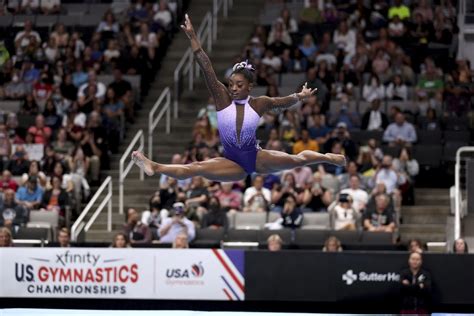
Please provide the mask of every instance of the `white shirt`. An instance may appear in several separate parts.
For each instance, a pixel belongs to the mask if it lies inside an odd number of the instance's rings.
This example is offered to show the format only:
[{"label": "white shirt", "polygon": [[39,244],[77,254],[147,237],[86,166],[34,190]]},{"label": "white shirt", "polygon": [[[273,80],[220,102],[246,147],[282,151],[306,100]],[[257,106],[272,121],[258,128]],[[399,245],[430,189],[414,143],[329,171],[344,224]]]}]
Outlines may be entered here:
[{"label": "white shirt", "polygon": [[[101,82],[97,82],[97,91],[95,96],[100,99],[104,97],[106,92],[106,85]],[[82,97],[86,95],[85,94],[87,88],[89,84],[88,82],[87,82],[80,86],[78,93],[78,97]]]},{"label": "white shirt", "polygon": [[41,0],[41,8],[44,8],[49,10],[55,7],[56,6],[60,6],[61,4],[60,0]]},{"label": "white shirt", "polygon": [[281,60],[279,57],[275,56],[274,55],[271,59],[267,57],[265,57],[262,59],[262,63],[265,65],[272,67],[274,70],[279,71],[281,67]]},{"label": "white shirt", "polygon": [[[247,188],[244,193],[244,204],[247,205],[252,197],[257,193],[257,190],[254,186]],[[268,189],[263,187],[261,190],[262,193],[265,200],[269,203],[271,202],[271,191]]]},{"label": "white shirt", "polygon": [[351,55],[355,54],[356,42],[356,35],[354,31],[350,30],[345,34],[340,33],[337,29],[334,33],[334,39],[333,41],[338,47],[342,47],[347,54]]},{"label": "white shirt", "polygon": [[398,176],[396,172],[390,169],[382,169],[376,174],[375,179],[375,184],[380,183],[384,183],[385,186],[388,194],[390,194],[396,189],[399,182]]},{"label": "white shirt", "polygon": [[157,47],[158,44],[156,35],[154,32],[150,32],[147,38],[145,38],[140,34],[136,34],[135,39],[136,43],[141,47],[147,47],[145,48],[152,47]]},{"label": "white shirt", "polygon": [[[179,233],[183,232],[183,231],[187,233],[188,237],[188,241],[192,241],[195,237],[195,228],[193,222],[183,216],[182,221],[187,228],[186,231],[183,226],[179,224],[172,224],[171,227],[166,234],[160,237],[160,243],[173,243]],[[161,227],[163,228],[171,224],[175,217],[169,217],[164,219],[163,219]]]},{"label": "white shirt", "polygon": [[351,197],[353,201],[352,206],[356,211],[360,212],[366,205],[368,201],[369,197],[368,193],[365,191],[361,189],[354,190],[354,189],[349,188],[341,191],[341,194],[349,194]]},{"label": "white shirt", "polygon": [[[30,30],[29,36],[26,37],[22,38],[20,45],[21,47],[25,47],[29,45],[30,43],[30,38],[28,37],[31,36],[32,36],[36,38],[37,43],[41,43],[41,39],[38,33],[37,32],[32,30],[31,32]],[[24,31],[20,31],[15,37],[15,42],[20,38],[25,35],[26,32]]]},{"label": "white shirt", "polygon": [[161,25],[162,26],[166,28],[172,21],[172,17],[170,12],[168,10],[164,10],[162,11],[158,11],[154,16],[154,21],[159,22]]},{"label": "white shirt", "polygon": [[349,224],[355,224],[356,215],[355,210],[351,208],[347,209],[344,208],[339,205],[336,205],[333,212],[335,213],[334,225],[335,230],[340,230],[342,229]]},{"label": "white shirt", "polygon": [[367,130],[377,130],[382,128],[382,119],[380,111],[371,111],[370,114],[369,121],[368,125]]}]

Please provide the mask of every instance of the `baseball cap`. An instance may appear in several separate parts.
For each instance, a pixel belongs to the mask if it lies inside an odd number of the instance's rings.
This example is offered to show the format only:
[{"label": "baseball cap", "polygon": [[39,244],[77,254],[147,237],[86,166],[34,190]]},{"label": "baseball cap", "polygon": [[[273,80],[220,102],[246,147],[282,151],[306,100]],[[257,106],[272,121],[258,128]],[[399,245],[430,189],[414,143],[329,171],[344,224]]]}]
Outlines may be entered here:
[{"label": "baseball cap", "polygon": [[347,128],[347,124],[344,122],[340,122],[337,124],[337,128]]},{"label": "baseball cap", "polygon": [[180,202],[177,202],[173,204],[173,210],[174,210],[176,214],[181,214],[185,212],[185,207],[184,203]]}]

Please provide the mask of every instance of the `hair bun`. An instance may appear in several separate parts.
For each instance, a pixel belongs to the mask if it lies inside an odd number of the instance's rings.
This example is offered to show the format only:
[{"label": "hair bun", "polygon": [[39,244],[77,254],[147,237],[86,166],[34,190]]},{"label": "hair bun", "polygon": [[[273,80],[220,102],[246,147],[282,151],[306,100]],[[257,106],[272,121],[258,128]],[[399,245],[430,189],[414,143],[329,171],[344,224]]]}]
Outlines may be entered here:
[{"label": "hair bun", "polygon": [[255,69],[247,60],[235,64],[232,69],[234,71],[242,69],[247,69],[251,71],[255,71]]}]

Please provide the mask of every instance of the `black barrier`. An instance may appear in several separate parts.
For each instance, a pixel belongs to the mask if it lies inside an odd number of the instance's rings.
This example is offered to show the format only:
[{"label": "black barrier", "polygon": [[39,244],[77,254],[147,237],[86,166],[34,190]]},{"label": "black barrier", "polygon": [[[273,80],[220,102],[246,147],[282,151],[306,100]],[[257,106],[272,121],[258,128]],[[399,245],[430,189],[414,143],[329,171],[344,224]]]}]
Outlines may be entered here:
[{"label": "black barrier", "polygon": [[[399,271],[407,266],[408,254],[404,252],[390,253],[358,252],[329,253],[302,251],[288,251],[277,253],[249,251],[246,254],[246,300],[264,301],[271,300],[278,301],[319,302],[323,303],[374,304],[374,302],[382,302],[388,307],[393,308],[399,305]],[[431,272],[433,280],[433,299],[434,305],[465,305],[474,303],[474,256],[469,255],[424,254],[424,267]]]}]

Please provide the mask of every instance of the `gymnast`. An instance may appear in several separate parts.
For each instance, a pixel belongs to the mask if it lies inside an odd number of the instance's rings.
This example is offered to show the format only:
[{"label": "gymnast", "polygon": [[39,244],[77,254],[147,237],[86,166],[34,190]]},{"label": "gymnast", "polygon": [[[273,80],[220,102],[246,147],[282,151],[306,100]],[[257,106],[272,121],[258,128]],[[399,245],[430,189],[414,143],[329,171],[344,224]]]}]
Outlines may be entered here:
[{"label": "gymnast", "polygon": [[138,151],[132,152],[132,159],[149,177],[156,173],[179,179],[184,179],[196,176],[202,176],[212,181],[226,182],[240,180],[253,173],[266,174],[318,163],[329,163],[341,166],[346,164],[345,156],[341,155],[328,153],[324,154],[304,149],[300,154],[293,155],[278,151],[261,149],[258,145],[256,137],[256,130],[261,116],[268,111],[281,111],[311,96],[317,90],[308,88],[306,83],[302,88],[301,92],[284,97],[271,98],[266,96],[250,97],[249,94],[253,86],[254,76],[254,68],[246,62],[237,63],[234,67],[227,87],[218,80],[209,58],[203,50],[192,25],[190,18],[186,13],[185,22],[181,27],[189,39],[195,58],[204,74],[206,84],[216,104],[219,136],[224,149],[224,157],[219,157],[203,161],[199,161],[188,164],[162,164],[151,161]]}]

